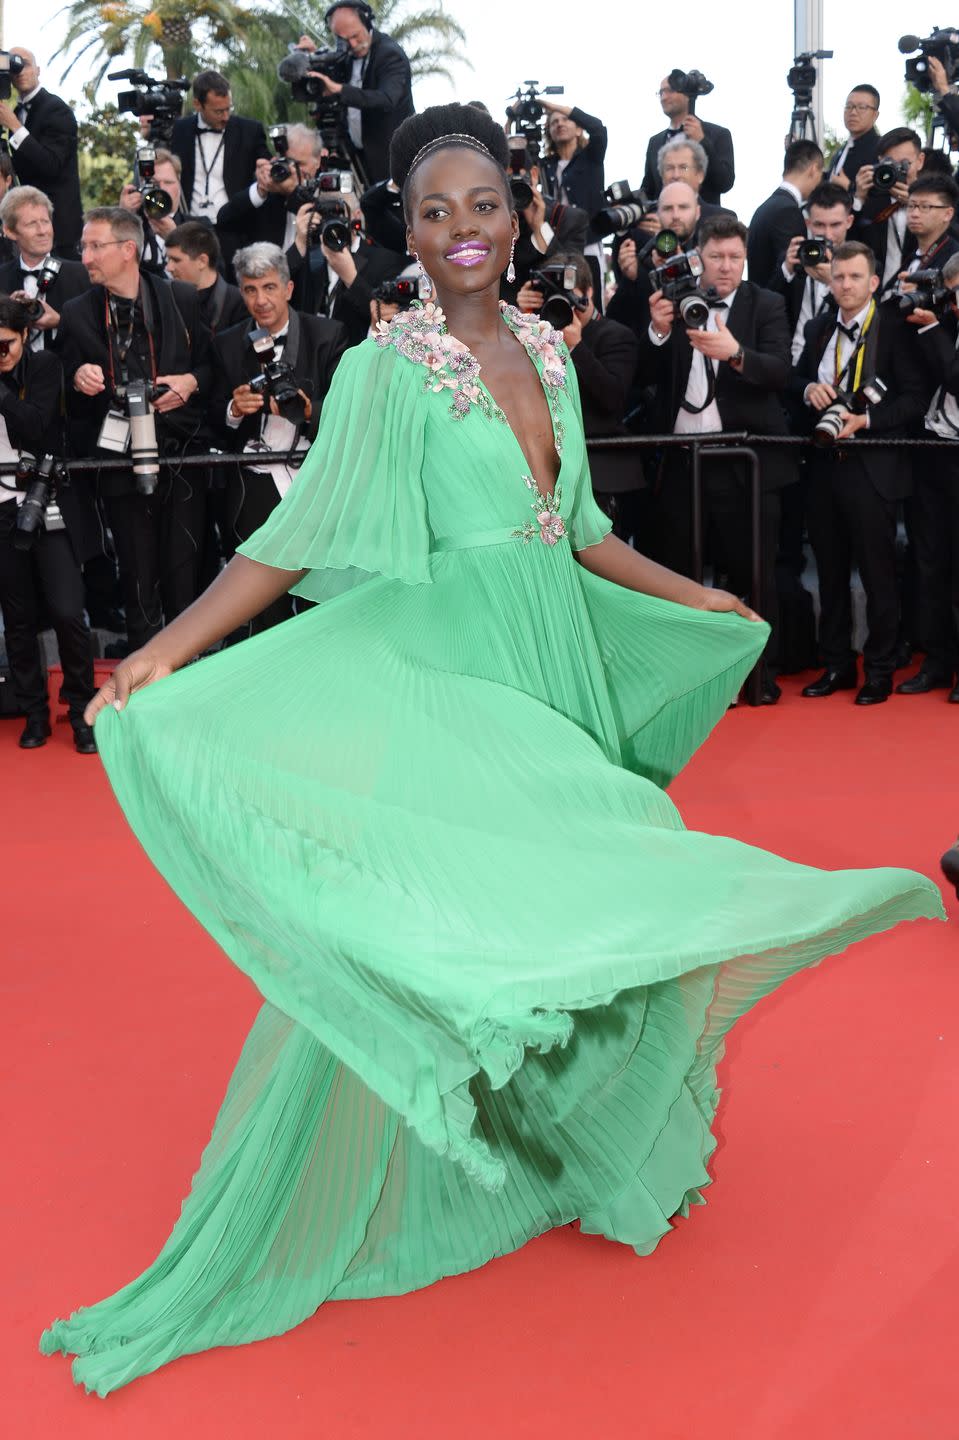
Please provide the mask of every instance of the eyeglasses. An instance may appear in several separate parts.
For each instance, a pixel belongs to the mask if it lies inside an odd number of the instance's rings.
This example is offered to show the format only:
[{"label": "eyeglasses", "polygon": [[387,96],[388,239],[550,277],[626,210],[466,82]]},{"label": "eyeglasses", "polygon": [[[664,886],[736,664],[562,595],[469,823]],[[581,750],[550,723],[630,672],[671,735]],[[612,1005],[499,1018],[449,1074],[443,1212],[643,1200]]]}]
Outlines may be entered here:
[{"label": "eyeglasses", "polygon": [[874,110],[878,110],[878,107],[872,104],[851,102],[846,102],[844,107],[845,111],[858,113],[867,112]]},{"label": "eyeglasses", "polygon": [[911,201],[906,201],[906,211],[913,211],[924,214],[934,210],[952,209],[952,206],[941,204],[923,203]]},{"label": "eyeglasses", "polygon": [[88,251],[95,254],[110,245],[116,245],[128,243],[124,240],[113,240],[106,242],[82,242],[81,247],[81,251]]}]

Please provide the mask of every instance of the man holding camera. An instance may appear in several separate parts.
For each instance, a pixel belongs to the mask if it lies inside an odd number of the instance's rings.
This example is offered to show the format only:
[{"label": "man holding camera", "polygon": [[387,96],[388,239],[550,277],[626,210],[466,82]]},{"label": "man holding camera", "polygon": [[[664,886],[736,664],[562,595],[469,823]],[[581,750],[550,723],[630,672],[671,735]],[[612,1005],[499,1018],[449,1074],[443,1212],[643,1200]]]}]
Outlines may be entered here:
[{"label": "man holding camera", "polygon": [[294,241],[298,214],[313,213],[313,198],[303,190],[318,175],[325,153],[321,134],[307,125],[296,123],[283,128],[284,151],[282,155],[257,158],[253,181],[231,197],[217,214],[217,230],[226,250],[231,254],[234,249],[257,243],[270,243],[287,252]]},{"label": "man holding camera", "polygon": [[923,174],[909,186],[906,204],[906,224],[907,236],[903,249],[903,275],[930,269],[941,270],[948,259],[959,250],[959,244],[951,231],[959,204],[959,188],[949,174]]},{"label": "man holding camera", "polygon": [[[214,342],[215,378],[210,409],[227,449],[249,451],[249,463],[228,474],[226,498],[227,533],[222,537],[229,555],[262,525],[288,489],[297,467],[317,432],[322,404],[339,361],[347,347],[347,332],[335,321],[290,309],[293,286],[285,256],[276,246],[261,242],[237,251],[234,262],[240,290],[249,313],[248,320],[218,334]],[[285,595],[252,620],[246,633],[257,633],[293,615],[293,597]],[[288,452],[286,461],[257,461],[257,451]]]},{"label": "man holding camera", "polygon": [[9,294],[26,305],[30,316],[30,333],[27,346],[32,350],[49,349],[55,344],[60,310],[65,302],[89,288],[89,282],[85,269],[79,261],[61,260],[52,255],[54,240],[53,206],[48,196],[33,186],[21,185],[10,190],[0,202],[0,220],[4,231],[16,247],[18,257],[0,266],[0,293]]},{"label": "man holding camera", "polygon": [[258,121],[233,114],[230,84],[218,71],[206,70],[197,74],[192,85],[194,115],[178,118],[173,127],[169,149],[180,159],[182,192],[186,200],[185,211],[192,216],[213,222],[230,197],[249,185],[253,179],[257,160],[269,156],[269,150],[262,124]]},{"label": "man holding camera", "polygon": [[797,362],[805,344],[805,330],[810,320],[833,305],[830,260],[834,249],[846,240],[853,222],[852,199],[849,189],[823,182],[808,198],[805,236],[797,234],[791,239],[780,267],[770,280],[768,288],[785,297],[792,334],[791,349],[793,364]]},{"label": "man holding camera", "polygon": [[899,273],[911,259],[912,251],[906,224],[909,187],[919,176],[924,160],[920,136],[908,127],[900,127],[885,134],[879,142],[876,164],[861,166],[856,174],[852,238],[869,246],[876,258],[880,297],[896,283]]},{"label": "man holding camera", "polygon": [[876,304],[879,284],[874,253],[859,241],[840,243],[830,258],[831,290],[838,310],[817,315],[806,328],[806,342],[790,383],[790,394],[805,405],[806,423],[823,446],[810,457],[809,532],[817,562],[821,608],[819,647],[825,670],[802,694],[817,699],[857,685],[856,655],[852,647],[851,573],[855,562],[865,591],[868,633],[863,652],[865,679],[856,696],[857,705],[883,703],[891,693],[899,629],[896,545],[898,502],[910,493],[911,477],[907,455],[894,449],[878,448],[867,455],[844,443],[858,434],[903,437],[923,413],[929,392],[915,349],[915,330],[909,330],[896,306]]},{"label": "man holding camera", "polygon": [[159,275],[166,274],[166,240],[175,228],[188,218],[183,207],[183,192],[181,182],[182,167],[180,157],[169,150],[159,147],[152,151],[154,158],[145,165],[139,157],[140,183],[123,185],[118,203],[121,207],[139,215],[143,223],[144,235],[144,249],[140,267]]},{"label": "man holding camera", "polygon": [[803,216],[803,207],[811,194],[822,181],[823,155],[818,145],[808,139],[791,142],[786,151],[782,182],[776,191],[758,207],[749,225],[748,262],[750,280],[766,288],[781,265],[784,254],[793,238],[804,236],[806,227]]},{"label": "man holding camera", "polygon": [[0,100],[0,125],[9,131],[9,152],[18,183],[34,186],[48,195],[55,209],[55,252],[59,258],[76,259],[82,219],[78,163],[78,126],[73,110],[60,98],[51,94],[39,84],[40,68],[32,52],[22,47],[13,47],[9,54],[22,60],[22,68],[10,77],[19,94],[19,102],[13,107],[8,100]]},{"label": "man holding camera", "polygon": [[540,302],[539,293],[528,284],[531,272],[558,253],[584,253],[588,244],[589,218],[585,211],[557,200],[547,201],[541,189],[541,173],[538,165],[531,164],[527,150],[522,168],[511,175],[511,183],[517,188],[524,184],[531,193],[529,204],[518,210],[519,233],[513,255],[516,280],[509,282],[504,275],[501,285],[501,297],[525,310],[535,310]]},{"label": "man holding camera", "polygon": [[[82,235],[82,255],[91,283],[90,291],[66,303],[61,313],[60,336],[72,443],[77,455],[131,456],[121,469],[100,471],[98,483],[115,545],[131,650],[139,648],[196,598],[206,496],[199,471],[176,468],[175,457],[198,445],[204,394],[210,383],[209,334],[200,319],[196,289],[140,271],[144,231],[139,216],[118,206],[89,210]],[[168,459],[161,471],[158,455]]]},{"label": "man holding camera", "polygon": [[733,188],[735,177],[733,142],[730,130],[712,123],[702,121],[693,113],[691,97],[685,90],[672,88],[684,80],[683,72],[673,70],[661,83],[658,94],[661,106],[670,121],[667,129],[650,137],[647,146],[645,170],[642,189],[647,196],[654,199],[659,195],[662,182],[657,162],[660,150],[670,140],[683,137],[701,144],[708,160],[708,169],[700,191],[703,201],[719,205],[723,193]]},{"label": "man holding camera", "polygon": [[[338,0],[326,11],[325,18],[339,46],[347,48],[353,61],[349,82],[336,81],[319,71],[306,71],[322,87],[326,97],[337,101],[345,110],[347,132],[365,184],[370,185],[389,178],[389,147],[394,132],[403,121],[414,113],[410,61],[401,46],[389,36],[374,28],[375,16],[371,7],[362,0]],[[299,49],[315,52],[318,46],[307,36],[302,36]]]},{"label": "man holding camera", "polygon": [[[672,231],[678,239],[682,250],[694,249],[702,215],[698,194],[687,181],[673,181],[661,190],[656,212],[649,217],[652,222],[651,236],[643,233],[641,228],[632,229],[613,249],[613,264],[618,286],[608,306],[608,315],[631,330],[640,342],[649,325],[650,265],[656,265],[658,257],[655,249],[650,249],[653,239],[663,231]],[[718,207],[709,207],[716,213],[722,213]]]},{"label": "man holding camera", "polygon": [[77,751],[83,754],[97,753],[92,729],[83,722],[83,711],[95,691],[91,638],[84,614],[84,591],[81,565],[96,549],[96,523],[82,480],[48,479],[49,488],[37,487],[38,469],[47,470],[51,456],[60,450],[62,370],[56,355],[27,350],[29,313],[19,301],[0,295],[0,462],[15,462],[28,455],[34,462],[25,475],[0,476],[0,608],[14,694],[26,722],[18,743],[24,750],[42,747],[51,734],[48,691],[38,637],[44,607],[55,630],[63,676],[62,694],[67,703]]},{"label": "man holding camera", "polygon": [[[743,279],[747,250],[747,228],[733,217],[719,216],[701,225],[699,253],[702,268],[697,287],[691,276],[682,282],[687,296],[695,296],[707,318],[682,319],[679,306],[666,287],[655,287],[650,299],[650,327],[640,346],[641,378],[656,385],[662,429],[686,436],[726,430],[772,435],[787,433],[781,402],[789,377],[789,336],[783,300]],[[741,596],[752,590],[750,539],[751,494],[741,462],[710,460],[704,468],[704,516],[718,543],[718,554],[729,574],[728,587]],[[681,573],[690,574],[692,559],[692,509],[688,462],[681,452],[671,450],[663,467],[658,504],[660,530],[657,559]],[[762,473],[763,614],[776,626],[775,557],[780,515],[779,491],[797,478],[790,453],[763,446]],[[770,705],[779,699],[778,686],[764,676],[762,702]]]}]

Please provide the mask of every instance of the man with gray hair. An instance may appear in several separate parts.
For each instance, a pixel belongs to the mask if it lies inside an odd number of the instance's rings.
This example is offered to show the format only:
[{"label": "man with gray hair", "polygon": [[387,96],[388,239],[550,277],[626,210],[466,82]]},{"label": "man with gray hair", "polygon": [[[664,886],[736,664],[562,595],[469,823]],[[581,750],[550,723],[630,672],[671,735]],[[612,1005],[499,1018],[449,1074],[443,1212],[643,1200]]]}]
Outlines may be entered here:
[{"label": "man with gray hair", "polygon": [[235,249],[259,242],[270,242],[285,251],[294,243],[297,213],[307,207],[295,193],[302,183],[316,177],[325,153],[320,132],[304,124],[297,123],[286,126],[287,151],[285,157],[292,168],[288,179],[277,181],[270,177],[270,159],[257,159],[255,181],[231,197],[218,212],[216,226],[226,253],[232,256]]},{"label": "man with gray hair", "polygon": [[[92,286],[83,294],[66,302],[60,316],[59,350],[63,362],[72,453],[85,457],[98,454],[115,459],[129,453],[131,433],[129,390],[140,382],[147,386],[159,455],[170,463],[191,449],[198,450],[204,397],[210,383],[209,335],[200,318],[196,288],[140,271],[144,240],[142,223],[138,215],[120,207],[100,207],[87,212],[82,235],[82,257]],[[97,487],[115,543],[130,649],[138,649],[197,597],[206,497],[199,473],[163,464],[151,488],[130,466],[98,473]]]},{"label": "man with gray hair", "polygon": [[0,100],[0,125],[9,131],[8,147],[13,167],[20,184],[36,186],[49,196],[55,208],[55,252],[59,257],[76,259],[82,221],[82,211],[78,167],[78,126],[73,110],[61,99],[39,85],[40,68],[33,52],[17,45],[9,53],[22,61],[22,69],[10,75],[20,100],[14,107],[8,100]]},{"label": "man with gray hair", "polygon": [[[222,513],[224,520],[222,539],[227,558],[262,525],[285,493],[317,431],[322,404],[339,361],[348,346],[345,327],[325,317],[300,313],[290,308],[293,286],[286,257],[277,245],[260,241],[238,251],[233,259],[237,283],[250,315],[248,320],[218,333],[214,340],[215,376],[210,413],[224,449],[248,453],[249,463],[228,472]],[[236,639],[265,629],[293,615],[293,598],[285,595],[252,621]],[[261,459],[258,452],[282,452],[282,459]]]},{"label": "man with gray hair", "polygon": [[0,293],[6,293],[28,305],[32,315],[29,348],[33,350],[52,348],[56,340],[60,309],[66,301],[86,291],[90,287],[86,271],[80,261],[60,260],[51,255],[54,242],[53,204],[45,193],[33,186],[23,185],[10,189],[0,202],[0,225],[15,247],[16,257],[0,266]]}]

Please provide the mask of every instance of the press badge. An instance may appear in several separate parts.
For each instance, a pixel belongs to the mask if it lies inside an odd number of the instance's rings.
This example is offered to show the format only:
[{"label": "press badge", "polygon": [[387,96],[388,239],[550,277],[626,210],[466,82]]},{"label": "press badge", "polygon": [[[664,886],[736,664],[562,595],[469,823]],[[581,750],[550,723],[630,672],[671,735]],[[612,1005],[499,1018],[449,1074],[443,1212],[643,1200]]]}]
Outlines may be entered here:
[{"label": "press badge", "polygon": [[97,447],[120,454],[126,453],[130,445],[131,430],[129,418],[121,412],[112,409],[107,412],[102,424],[97,443]]}]

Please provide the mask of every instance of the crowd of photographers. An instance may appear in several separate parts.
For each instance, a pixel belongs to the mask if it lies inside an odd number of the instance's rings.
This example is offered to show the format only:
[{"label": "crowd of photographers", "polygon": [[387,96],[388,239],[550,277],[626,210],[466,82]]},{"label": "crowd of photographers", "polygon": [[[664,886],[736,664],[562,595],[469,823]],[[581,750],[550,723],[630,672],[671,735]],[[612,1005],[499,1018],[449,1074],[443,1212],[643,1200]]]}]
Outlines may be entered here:
[{"label": "crowd of photographers", "polygon": [[[337,361],[375,326],[430,292],[408,253],[399,196],[388,175],[389,137],[413,108],[409,60],[360,0],[340,0],[327,14],[335,49],[303,36],[279,72],[310,107],[311,123],[264,128],[233,112],[228,79],[211,70],[195,76],[183,115],[185,85],[126,70],[120,108],[139,117],[143,143],[115,205],[81,211],[73,111],[42,87],[34,55],[14,47],[8,69],[20,103],[0,98],[9,144],[0,164],[0,460],[20,467],[0,480],[0,600],[9,673],[0,706],[25,717],[20,746],[39,748],[51,731],[39,630],[54,628],[77,751],[96,753],[82,710],[93,692],[91,627],[115,633],[114,655],[140,646],[189,604],[280,501],[315,433]],[[959,439],[959,361],[954,293],[959,287],[959,194],[947,156],[907,128],[879,129],[879,93],[864,83],[847,97],[844,140],[828,163],[812,139],[788,139],[782,180],[746,226],[722,201],[736,179],[731,132],[696,115],[696,102],[713,88],[699,72],[672,71],[655,94],[667,124],[647,140],[642,188],[606,181],[604,123],[532,85],[519,91],[505,118],[520,234],[503,297],[561,329],[576,371],[588,438],[695,436],[724,431],[760,436],[762,609],[774,627],[761,678],[764,704],[780,698],[775,673],[823,667],[802,693],[812,699],[853,688],[860,705],[884,702],[914,649],[925,656],[917,674],[897,687],[908,695],[942,687],[959,703],[959,451],[863,446],[868,439]],[[695,560],[689,443],[593,449],[593,486],[617,533],[673,568],[690,574]],[[752,588],[752,493],[744,460],[717,452],[703,467],[704,553],[718,582],[745,596]],[[934,53],[927,74],[947,125],[959,101]],[[856,568],[865,593],[864,675],[858,672],[851,587]],[[287,597],[246,627],[245,635],[287,618],[299,602]],[[819,624],[803,576],[810,542],[818,574]]]}]

